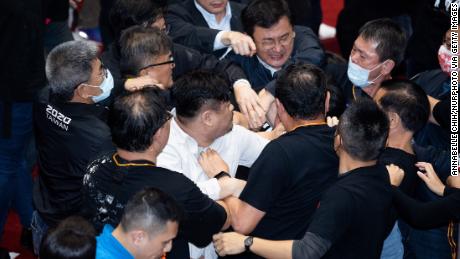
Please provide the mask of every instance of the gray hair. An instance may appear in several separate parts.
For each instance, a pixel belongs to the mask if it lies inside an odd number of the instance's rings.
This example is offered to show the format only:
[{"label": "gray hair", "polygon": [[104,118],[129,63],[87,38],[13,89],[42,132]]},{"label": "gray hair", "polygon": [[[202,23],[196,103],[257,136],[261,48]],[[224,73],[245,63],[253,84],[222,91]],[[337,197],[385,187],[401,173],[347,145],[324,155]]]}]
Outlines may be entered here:
[{"label": "gray hair", "polygon": [[48,55],[46,63],[46,74],[51,95],[56,100],[66,102],[72,99],[74,92],[76,86],[89,80],[92,72],[91,62],[98,57],[98,48],[95,43],[87,41],[70,41],[61,44],[54,48]]}]

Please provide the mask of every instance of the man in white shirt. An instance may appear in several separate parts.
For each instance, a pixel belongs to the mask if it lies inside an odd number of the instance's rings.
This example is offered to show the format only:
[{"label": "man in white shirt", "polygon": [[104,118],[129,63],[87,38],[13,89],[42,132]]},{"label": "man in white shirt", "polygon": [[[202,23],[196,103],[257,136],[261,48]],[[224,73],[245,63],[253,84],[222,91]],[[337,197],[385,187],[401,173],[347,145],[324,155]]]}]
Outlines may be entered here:
[{"label": "man in white shirt", "polygon": [[[268,141],[257,134],[233,123],[233,106],[230,102],[230,89],[227,83],[222,78],[209,72],[197,71],[185,75],[175,82],[173,89],[173,95],[176,101],[175,116],[171,123],[171,128],[168,143],[158,157],[157,162],[159,166],[182,173],[195,182],[204,194],[215,200],[221,199],[232,195],[238,197],[245,185],[245,181],[234,178],[238,165],[250,167],[264,148]],[[217,258],[212,245],[203,250],[190,246],[191,258],[198,258],[203,255],[207,258]],[[225,162],[228,166],[224,172],[216,171],[219,166],[214,167],[208,163],[202,168],[200,164],[201,156],[213,157],[216,165]]]}]

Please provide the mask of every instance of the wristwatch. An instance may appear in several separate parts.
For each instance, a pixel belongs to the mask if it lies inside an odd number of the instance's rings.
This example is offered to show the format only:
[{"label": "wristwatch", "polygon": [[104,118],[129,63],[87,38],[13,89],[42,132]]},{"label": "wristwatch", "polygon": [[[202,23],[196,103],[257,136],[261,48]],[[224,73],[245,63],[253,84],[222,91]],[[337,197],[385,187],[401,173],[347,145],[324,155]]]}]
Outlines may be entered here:
[{"label": "wristwatch", "polygon": [[218,180],[221,178],[226,176],[231,177],[230,174],[224,171],[219,172],[216,176],[215,174],[214,178],[216,178]]},{"label": "wristwatch", "polygon": [[251,246],[252,246],[253,242],[253,238],[252,236],[248,236],[244,241],[245,251],[249,251]]}]

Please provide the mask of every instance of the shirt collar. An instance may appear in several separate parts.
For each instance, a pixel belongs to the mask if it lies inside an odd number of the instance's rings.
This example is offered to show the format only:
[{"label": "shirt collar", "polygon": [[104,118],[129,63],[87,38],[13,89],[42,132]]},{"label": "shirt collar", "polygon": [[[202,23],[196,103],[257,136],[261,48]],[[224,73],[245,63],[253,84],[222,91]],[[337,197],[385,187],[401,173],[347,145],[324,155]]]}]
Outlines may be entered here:
[{"label": "shirt collar", "polygon": [[198,4],[196,0],[194,0],[194,3],[198,11],[201,13],[208,24],[212,29],[217,29],[212,27],[215,27],[210,25],[220,25],[225,22],[226,22],[230,23],[230,19],[232,16],[232,14],[230,4],[231,3],[227,2],[226,9],[226,13],[222,20],[220,24],[216,21],[215,15],[211,13],[206,10],[199,4]]},{"label": "shirt collar", "polygon": [[279,71],[281,69],[278,69],[274,68],[265,62],[258,56],[257,57],[257,58],[262,65],[267,69],[269,70],[272,76],[273,76],[275,72]]}]

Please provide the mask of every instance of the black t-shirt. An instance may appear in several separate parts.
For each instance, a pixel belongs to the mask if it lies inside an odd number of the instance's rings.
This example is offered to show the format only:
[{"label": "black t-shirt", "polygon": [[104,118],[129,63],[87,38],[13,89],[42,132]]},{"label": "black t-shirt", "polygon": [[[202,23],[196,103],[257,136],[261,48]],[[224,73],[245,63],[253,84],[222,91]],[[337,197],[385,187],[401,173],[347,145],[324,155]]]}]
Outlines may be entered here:
[{"label": "black t-shirt", "polygon": [[154,166],[151,162],[143,160],[127,161],[112,152],[104,155],[92,162],[88,167],[83,183],[83,195],[85,199],[85,214],[100,232],[104,224],[110,224],[115,227],[120,221],[125,205],[134,194],[146,187],[155,187],[172,196],[182,207],[185,213],[185,220],[180,223],[179,232],[174,242],[173,249],[167,258],[189,258],[187,241],[201,247],[207,245],[212,241],[212,235],[219,232],[226,220],[226,214],[223,208],[201,192],[199,188],[189,179],[182,174],[159,167]]},{"label": "black t-shirt", "polygon": [[301,238],[305,232],[322,193],[334,182],[338,174],[338,159],[333,148],[334,129],[324,125],[300,127],[274,140],[267,145],[251,168],[246,186],[239,198],[254,207],[266,213],[254,230],[251,235],[263,238],[276,240],[295,239]]},{"label": "black t-shirt", "polygon": [[404,177],[399,187],[403,192],[413,197],[415,194],[416,188],[420,182],[420,180],[417,174],[418,169],[415,165],[417,162],[417,157],[413,154],[408,153],[400,149],[393,148],[387,147],[380,156],[378,163],[383,165],[387,165],[394,164],[404,170]]},{"label": "black t-shirt", "polygon": [[[376,166],[357,168],[339,177],[338,181],[329,189],[325,192],[321,199],[320,204],[307,231],[319,236],[333,243],[329,250],[322,258],[348,258],[352,259],[361,258],[371,259],[380,257],[382,247],[385,236],[385,227],[391,206],[392,198],[392,191],[389,181],[387,172],[385,167],[381,165],[374,165]],[[295,241],[293,247],[293,255],[297,254],[299,241]],[[302,258],[295,255],[294,258]]]},{"label": "black t-shirt", "polygon": [[51,227],[55,226],[61,220],[80,211],[82,204],[81,193],[82,181],[87,165],[101,153],[114,149],[109,128],[105,121],[107,109],[99,105],[78,103],[36,103],[34,110],[35,133],[38,153],[39,177],[34,186],[34,204],[44,221]]}]

